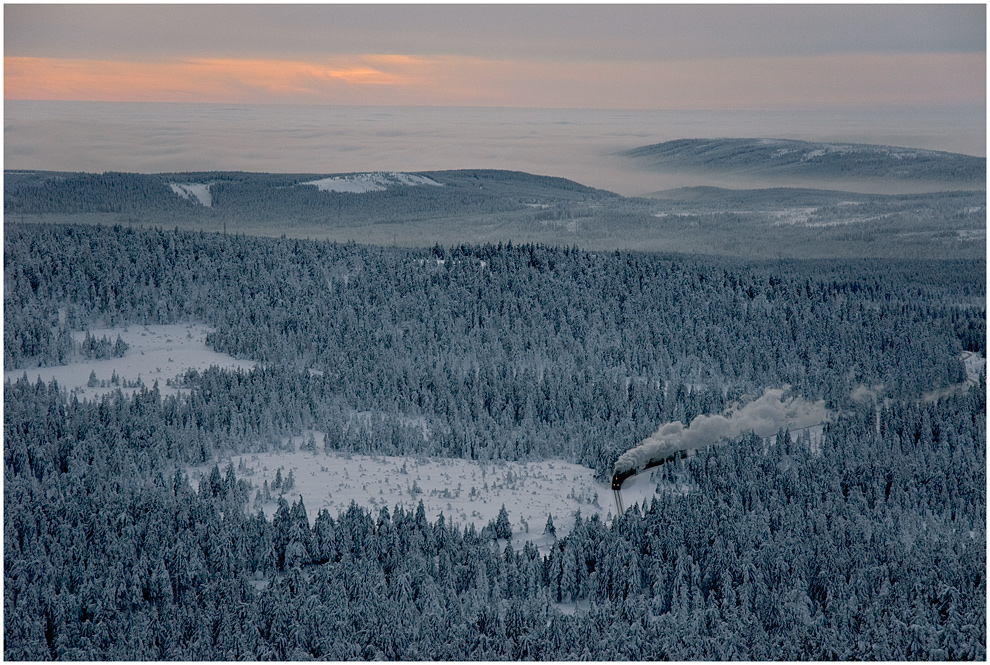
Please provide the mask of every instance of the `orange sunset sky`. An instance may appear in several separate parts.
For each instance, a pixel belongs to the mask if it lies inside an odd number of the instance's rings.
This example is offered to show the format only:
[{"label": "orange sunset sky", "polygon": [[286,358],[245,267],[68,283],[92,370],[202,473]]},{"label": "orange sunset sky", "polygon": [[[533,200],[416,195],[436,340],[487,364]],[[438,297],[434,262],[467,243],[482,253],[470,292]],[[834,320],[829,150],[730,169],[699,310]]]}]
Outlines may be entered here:
[{"label": "orange sunset sky", "polygon": [[4,9],[4,98],[8,100],[54,100],[494,106],[653,109],[704,108],[811,108],[872,105],[965,105],[986,104],[985,5],[315,5],[5,5]]}]

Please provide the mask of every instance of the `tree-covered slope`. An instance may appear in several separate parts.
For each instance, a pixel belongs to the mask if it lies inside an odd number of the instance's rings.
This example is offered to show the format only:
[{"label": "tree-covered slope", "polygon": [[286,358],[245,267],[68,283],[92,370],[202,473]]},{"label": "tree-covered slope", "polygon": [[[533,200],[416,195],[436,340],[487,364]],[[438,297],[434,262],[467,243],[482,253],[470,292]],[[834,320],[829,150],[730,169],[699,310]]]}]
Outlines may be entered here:
[{"label": "tree-covered slope", "polygon": [[[21,381],[5,387],[4,657],[10,660],[265,660],[346,659],[431,660],[950,660],[986,658],[985,402],[977,392],[918,408],[899,405],[882,412],[878,433],[868,412],[832,427],[818,452],[785,436],[770,448],[754,437],[702,452],[678,475],[662,479],[666,491],[644,510],[632,509],[614,523],[579,519],[573,531],[542,556],[531,544],[519,549],[498,540],[494,523],[480,532],[426,519],[422,510],[320,512],[312,526],[302,501],[283,501],[273,520],[245,508],[249,485],[230,467],[215,470],[195,487],[160,458],[147,456],[147,436],[169,438],[190,428],[181,421],[184,405],[148,392],[129,397],[107,396],[98,403],[70,401],[55,387]],[[559,603],[581,603],[582,611],[565,613]]]},{"label": "tree-covered slope", "polygon": [[977,258],[985,256],[986,198],[984,191],[936,192],[884,195],[779,187],[749,190],[696,187],[655,194],[653,198],[627,198],[558,178],[495,170],[464,170],[400,174],[277,174],[220,172],[157,174],[95,174],[10,171],[5,173],[5,219],[44,222],[121,224],[130,227],[163,227],[269,236],[281,236],[421,247],[437,244],[542,244],[611,251],[616,249],[742,256],[749,258],[917,258]]},{"label": "tree-covered slope", "polygon": [[[5,368],[60,361],[62,332],[101,325],[202,320],[215,327],[213,347],[263,361],[251,372],[211,369],[182,376],[183,392],[164,398],[155,387],[83,400],[52,383],[13,380],[4,386],[4,658],[11,660],[232,660],[236,659],[613,660],[950,660],[986,658],[986,374],[970,390],[934,399],[926,391],[962,381],[959,351],[986,353],[984,261],[743,262],[671,255],[587,252],[536,246],[458,246],[418,250],[175,231],[7,223],[5,230]],[[807,396],[825,396],[836,414],[818,445],[781,431],[773,443],[749,435],[701,450],[677,468],[665,464],[656,500],[611,522],[584,518],[547,553],[501,541],[505,523],[463,530],[418,509],[322,511],[311,521],[301,500],[284,501],[272,519],[248,509],[249,479],[218,466],[194,488],[180,469],[228,454],[274,448],[308,427],[327,432],[329,452],[461,456],[485,461],[568,458],[607,471],[617,455],[665,421],[720,411],[728,400],[787,382]],[[355,426],[354,412],[370,413],[366,426]]]},{"label": "tree-covered slope", "polygon": [[[219,351],[264,362],[266,369],[237,380],[218,372],[188,379],[217,384],[202,408],[236,430],[254,422],[253,437],[272,443],[294,421],[337,433],[342,446],[395,455],[425,448],[439,454],[487,459],[561,456],[608,474],[617,456],[652,432],[659,423],[722,410],[725,401],[788,383],[811,399],[825,398],[833,409],[846,408],[857,385],[883,386],[884,394],[903,399],[963,381],[961,350],[983,351],[985,328],[984,262],[831,262],[743,264],[737,261],[643,254],[601,254],[537,246],[466,246],[415,250],[185,232],[9,224],[5,230],[4,329],[5,369],[63,362],[69,330],[135,323],[202,321],[217,329],[208,342]],[[242,381],[280,384],[280,399],[256,405],[232,388]],[[381,413],[375,436],[345,428],[349,411]],[[424,419],[435,434],[426,441],[407,419]],[[236,433],[224,444],[240,445]]]},{"label": "tree-covered slope", "polygon": [[[616,196],[563,179],[509,171],[475,170],[420,173],[441,186],[406,184],[412,178],[393,178],[390,187],[362,192],[324,190],[311,183],[328,177],[320,174],[280,174],[229,172],[195,172],[159,174],[105,173],[5,172],[4,210],[6,214],[46,214],[115,213],[140,216],[162,221],[187,217],[207,219],[220,218],[235,220],[310,219],[317,217],[344,224],[370,220],[400,220],[425,216],[444,217],[525,209],[528,203],[561,201],[580,202]],[[206,186],[212,198],[209,206],[176,190],[172,184],[191,184]],[[343,174],[337,178],[357,180],[363,174]]]},{"label": "tree-covered slope", "polygon": [[784,139],[721,138],[717,139],[681,139],[635,148],[623,154],[649,168],[683,170],[720,174],[766,177],[784,177],[826,181],[865,178],[892,181],[933,181],[944,183],[945,189],[962,188],[985,188],[986,174],[986,159],[973,156],[939,151],[868,144],[812,142]]}]

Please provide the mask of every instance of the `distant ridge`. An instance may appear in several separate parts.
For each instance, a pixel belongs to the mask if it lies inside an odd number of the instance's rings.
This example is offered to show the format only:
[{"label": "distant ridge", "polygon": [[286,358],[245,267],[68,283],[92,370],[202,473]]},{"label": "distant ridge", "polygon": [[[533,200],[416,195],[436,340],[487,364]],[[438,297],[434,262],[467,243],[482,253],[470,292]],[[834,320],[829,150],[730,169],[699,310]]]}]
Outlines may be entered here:
[{"label": "distant ridge", "polygon": [[98,214],[157,215],[160,221],[170,215],[234,216],[238,219],[360,218],[395,219],[513,209],[527,210],[529,202],[579,201],[615,197],[612,193],[591,188],[569,180],[514,171],[481,169],[408,173],[386,172],[334,174],[291,174],[232,172],[190,172],[151,174],[129,173],[73,173],[17,170],[4,172],[4,212],[8,214]]},{"label": "distant ridge", "polygon": [[[882,193],[855,191],[856,179],[812,178],[812,185],[793,186],[794,178],[769,176],[752,180],[767,187],[738,187],[742,177],[710,177],[691,175],[679,180],[701,184],[659,191],[648,197],[626,197],[561,178],[514,171],[479,169],[409,173],[385,172],[331,174],[219,172],[137,173],[76,173],[15,170],[4,172],[4,211],[6,224],[93,224],[169,228],[237,235],[282,236],[368,244],[428,247],[435,245],[521,243],[574,247],[599,251],[626,250],[736,256],[748,259],[893,257],[900,258],[985,258],[986,249],[986,189],[923,182],[929,191],[893,192],[883,179],[861,179]],[[851,184],[846,191],[825,186],[837,183]],[[711,181],[733,185],[712,187]]]},{"label": "distant ridge", "polygon": [[813,142],[797,140],[765,138],[721,138],[717,139],[681,139],[639,147],[622,153],[649,168],[657,170],[678,170],[719,175],[799,178],[809,180],[844,180],[862,178],[902,181],[938,181],[951,186],[984,188],[986,181],[986,159],[974,156],[932,150],[869,144]]}]

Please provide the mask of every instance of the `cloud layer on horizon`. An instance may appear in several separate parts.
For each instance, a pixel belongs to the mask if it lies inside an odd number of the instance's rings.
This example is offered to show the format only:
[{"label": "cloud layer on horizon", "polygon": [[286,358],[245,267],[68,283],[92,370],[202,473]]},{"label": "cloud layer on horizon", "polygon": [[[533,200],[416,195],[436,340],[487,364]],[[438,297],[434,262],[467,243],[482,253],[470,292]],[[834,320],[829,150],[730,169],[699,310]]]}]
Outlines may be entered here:
[{"label": "cloud layer on horizon", "polygon": [[797,108],[898,104],[979,104],[985,100],[985,59],[982,54],[905,54],[859,54],[786,57],[706,58],[650,62],[568,62],[452,56],[421,56],[370,54],[306,60],[238,58],[179,58],[166,60],[78,59],[7,56],[4,62],[4,99],[177,102],[439,105],[595,108],[739,109],[776,107]]},{"label": "cloud layer on horizon", "polygon": [[73,5],[9,4],[4,7],[5,99],[410,105],[458,105],[572,108],[687,109],[807,108],[884,104],[947,105],[985,104],[985,5],[386,5]]}]

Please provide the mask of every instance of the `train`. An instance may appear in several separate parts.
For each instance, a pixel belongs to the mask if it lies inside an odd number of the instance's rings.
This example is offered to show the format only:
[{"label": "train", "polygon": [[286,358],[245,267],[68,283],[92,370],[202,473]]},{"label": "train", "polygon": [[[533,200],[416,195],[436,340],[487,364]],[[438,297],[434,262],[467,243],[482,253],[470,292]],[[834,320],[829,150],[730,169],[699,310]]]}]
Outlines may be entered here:
[{"label": "train", "polygon": [[639,472],[668,463],[673,463],[677,458],[686,459],[688,451],[684,449],[665,456],[661,456],[651,459],[642,467],[626,469],[620,472],[614,473],[612,479],[612,488],[619,516],[625,513],[621,496],[621,488],[625,480]]}]

